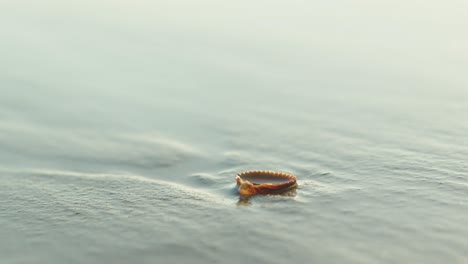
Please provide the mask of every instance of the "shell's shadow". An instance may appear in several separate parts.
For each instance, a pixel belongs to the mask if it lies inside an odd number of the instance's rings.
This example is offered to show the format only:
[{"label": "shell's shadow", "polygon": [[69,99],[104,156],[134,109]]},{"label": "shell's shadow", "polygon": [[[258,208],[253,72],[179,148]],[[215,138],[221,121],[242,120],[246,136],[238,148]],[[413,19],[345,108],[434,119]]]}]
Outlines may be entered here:
[{"label": "shell's shadow", "polygon": [[[253,200],[255,196],[240,196],[238,202],[237,201],[237,206],[250,206],[253,204],[252,201]],[[296,197],[297,193],[297,188],[293,188],[285,192],[276,194],[272,194],[264,195],[265,196],[280,196],[293,198]]]}]

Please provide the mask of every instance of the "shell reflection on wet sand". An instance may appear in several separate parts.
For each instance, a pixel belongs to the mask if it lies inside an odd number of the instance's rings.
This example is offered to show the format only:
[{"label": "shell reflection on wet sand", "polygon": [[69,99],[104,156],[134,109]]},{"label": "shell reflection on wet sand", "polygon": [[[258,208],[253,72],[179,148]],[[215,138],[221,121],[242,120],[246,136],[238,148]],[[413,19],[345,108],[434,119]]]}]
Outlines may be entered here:
[{"label": "shell reflection on wet sand", "polygon": [[289,173],[269,171],[256,170],[254,171],[248,171],[240,173],[236,175],[236,180],[238,187],[239,185],[238,191],[241,196],[247,197],[259,194],[265,195],[270,194],[281,194],[286,192],[297,187],[297,177]]}]

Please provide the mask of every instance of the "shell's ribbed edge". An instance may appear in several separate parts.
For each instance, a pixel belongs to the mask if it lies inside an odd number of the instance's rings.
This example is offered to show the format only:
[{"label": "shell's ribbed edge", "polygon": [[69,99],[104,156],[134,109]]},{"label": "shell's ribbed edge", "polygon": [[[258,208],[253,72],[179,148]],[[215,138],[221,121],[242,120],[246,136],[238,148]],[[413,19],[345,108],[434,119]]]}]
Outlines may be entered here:
[{"label": "shell's ribbed edge", "polygon": [[287,178],[291,180],[292,181],[296,181],[297,179],[295,175],[289,173],[272,171],[262,170],[254,170],[250,171],[247,171],[239,173],[236,175],[242,178],[242,176],[251,175],[265,175],[275,177],[283,178]]}]

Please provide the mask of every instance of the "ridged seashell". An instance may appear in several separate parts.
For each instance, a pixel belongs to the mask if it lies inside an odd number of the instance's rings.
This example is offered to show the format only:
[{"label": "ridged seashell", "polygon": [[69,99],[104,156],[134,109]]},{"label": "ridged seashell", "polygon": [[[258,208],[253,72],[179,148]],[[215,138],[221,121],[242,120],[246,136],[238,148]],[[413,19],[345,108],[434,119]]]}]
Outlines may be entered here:
[{"label": "ridged seashell", "polygon": [[297,177],[289,173],[269,171],[256,170],[252,171],[248,171],[240,173],[236,175],[236,180],[239,187],[238,189],[240,196],[250,196],[258,194],[276,194],[284,192],[296,187],[297,185]]}]

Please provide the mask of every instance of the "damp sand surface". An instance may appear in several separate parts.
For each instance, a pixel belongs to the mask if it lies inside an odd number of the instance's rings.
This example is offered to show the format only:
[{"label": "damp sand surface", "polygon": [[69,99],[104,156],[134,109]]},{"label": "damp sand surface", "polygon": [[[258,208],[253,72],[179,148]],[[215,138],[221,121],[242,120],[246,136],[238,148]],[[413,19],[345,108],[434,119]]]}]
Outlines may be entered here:
[{"label": "damp sand surface", "polygon": [[[237,1],[227,4],[214,1],[172,1],[94,2],[45,0],[40,2],[10,1],[0,3],[0,195],[0,263],[14,263],[313,263],[468,263],[468,88],[468,54],[466,49],[468,20],[463,12],[468,7],[463,1],[414,3],[389,1],[380,3],[345,1],[341,3],[292,1]],[[257,196],[241,201],[236,191],[235,174],[249,170],[269,170],[293,173],[298,177],[298,188],[285,195]]]}]

